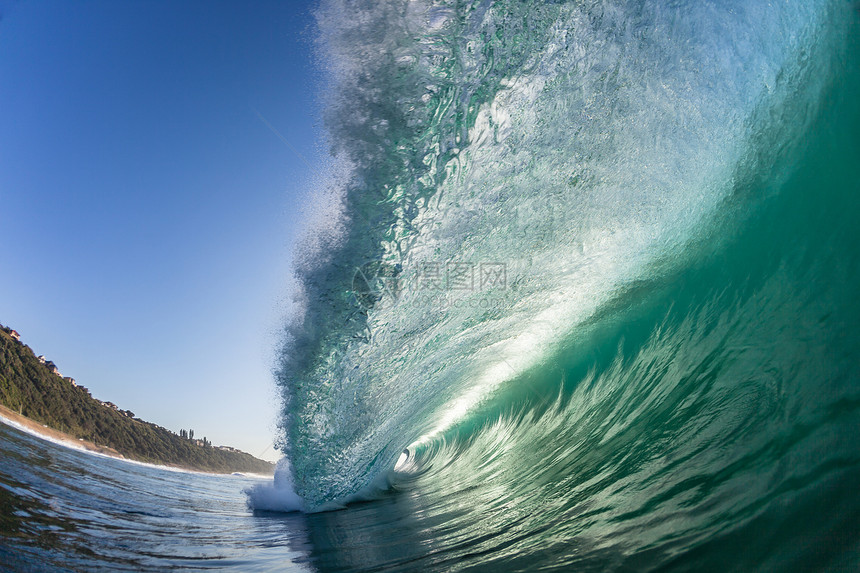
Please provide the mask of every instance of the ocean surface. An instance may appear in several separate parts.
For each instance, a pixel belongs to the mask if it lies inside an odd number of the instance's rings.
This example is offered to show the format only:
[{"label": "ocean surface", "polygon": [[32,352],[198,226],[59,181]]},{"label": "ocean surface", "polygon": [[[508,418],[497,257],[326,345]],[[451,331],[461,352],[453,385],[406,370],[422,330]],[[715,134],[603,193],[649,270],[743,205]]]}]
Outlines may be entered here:
[{"label": "ocean surface", "polygon": [[860,7],[846,0],[470,2],[324,0],[316,10],[320,89],[332,158],[314,188],[314,214],[295,257],[298,289],[295,314],[286,325],[277,382],[283,394],[283,460],[273,481],[174,473],[66,451],[2,427],[2,563],[10,569],[87,568],[366,571],[860,571]]},{"label": "ocean surface", "polygon": [[294,523],[289,516],[256,517],[248,509],[242,490],[261,482],[262,478],[206,474],[177,471],[123,461],[58,445],[0,423],[0,571],[153,571],[173,569],[207,569],[313,571],[303,563],[309,554],[301,523]]}]

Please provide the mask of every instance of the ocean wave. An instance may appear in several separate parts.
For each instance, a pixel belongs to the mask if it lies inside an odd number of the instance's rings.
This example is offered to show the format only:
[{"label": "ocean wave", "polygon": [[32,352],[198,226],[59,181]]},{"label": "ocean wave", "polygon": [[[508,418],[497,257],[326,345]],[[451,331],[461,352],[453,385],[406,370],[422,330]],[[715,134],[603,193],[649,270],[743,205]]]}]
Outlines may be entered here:
[{"label": "ocean wave", "polygon": [[[726,205],[745,206],[767,194],[753,179],[771,180],[779,160],[801,141],[829,79],[827,66],[839,37],[839,18],[849,10],[836,2],[781,3],[539,2],[351,2],[328,0],[318,8],[319,54],[329,75],[326,93],[327,125],[338,175],[325,190],[340,223],[316,231],[297,256],[301,310],[287,328],[278,379],[284,398],[284,452],[290,461],[288,499],[297,494],[309,510],[340,503],[390,473],[405,448],[426,453],[459,428],[480,426],[486,418],[469,419],[511,387],[588,342],[595,325],[614,308],[695,259],[690,245],[719,241],[735,232]],[[266,494],[251,494],[255,508],[268,505]]]}]

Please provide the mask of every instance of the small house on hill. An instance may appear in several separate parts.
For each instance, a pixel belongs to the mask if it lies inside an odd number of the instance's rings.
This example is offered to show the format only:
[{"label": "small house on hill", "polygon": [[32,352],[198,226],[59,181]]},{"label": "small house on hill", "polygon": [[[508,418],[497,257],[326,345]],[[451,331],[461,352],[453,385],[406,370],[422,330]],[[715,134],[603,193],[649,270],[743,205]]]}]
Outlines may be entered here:
[{"label": "small house on hill", "polygon": [[64,377],[64,379],[65,381],[70,383],[72,386],[77,387],[77,385],[75,379],[71,377]]},{"label": "small house on hill", "polygon": [[46,359],[44,355],[40,355],[36,358],[38,359],[40,363],[44,364],[46,363]]},{"label": "small house on hill", "polygon": [[13,338],[17,341],[20,341],[20,335],[17,331],[13,330],[11,330],[10,335]]},{"label": "small house on hill", "polygon": [[45,361],[45,366],[53,373],[59,376],[61,376],[57,366],[51,361]]}]

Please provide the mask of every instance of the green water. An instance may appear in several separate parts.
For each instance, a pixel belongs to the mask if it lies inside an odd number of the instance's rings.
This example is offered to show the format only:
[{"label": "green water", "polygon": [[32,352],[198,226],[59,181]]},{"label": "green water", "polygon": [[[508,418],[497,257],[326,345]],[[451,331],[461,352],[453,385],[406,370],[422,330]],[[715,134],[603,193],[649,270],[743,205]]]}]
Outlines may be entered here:
[{"label": "green water", "polygon": [[735,217],[713,231],[723,233],[720,242],[690,245],[696,255],[682,268],[631,288],[569,340],[563,350],[512,384],[498,402],[447,434],[447,440],[417,451],[415,474],[402,488],[430,506],[430,513],[463,512],[445,540],[484,538],[467,552],[490,552],[495,566],[514,569],[561,566],[594,570],[854,570],[858,565],[860,430],[860,349],[858,287],[860,283],[860,178],[860,123],[855,42],[844,70],[802,143],[771,177],[744,182],[737,190]]},{"label": "green water", "polygon": [[[534,6],[524,3],[415,4],[415,13],[324,3],[322,34],[342,68],[333,84],[334,116],[347,122],[330,129],[351,165],[343,193],[347,227],[301,273],[308,306],[291,328],[279,377],[284,393],[285,466],[267,498],[250,496],[257,509],[331,509],[362,498],[342,511],[312,514],[315,555],[323,569],[534,570],[854,570],[858,565],[860,430],[858,216],[860,212],[860,67],[856,10],[843,3],[638,3],[618,1]],[[462,264],[505,263],[508,282],[425,302],[419,283],[428,264]],[[277,505],[278,491],[288,492],[292,504]],[[351,119],[341,116],[350,100],[356,104]]]},{"label": "green water", "polygon": [[[839,0],[685,2],[607,0],[565,1],[322,0],[315,32],[327,77],[326,107],[335,168],[318,193],[330,214],[296,253],[300,311],[288,325],[277,377],[283,396],[283,449],[286,456],[273,481],[170,473],[59,448],[3,426],[0,432],[0,569],[27,570],[448,571],[860,571],[860,122],[860,15],[855,5]],[[483,269],[505,270],[486,283]]]}]

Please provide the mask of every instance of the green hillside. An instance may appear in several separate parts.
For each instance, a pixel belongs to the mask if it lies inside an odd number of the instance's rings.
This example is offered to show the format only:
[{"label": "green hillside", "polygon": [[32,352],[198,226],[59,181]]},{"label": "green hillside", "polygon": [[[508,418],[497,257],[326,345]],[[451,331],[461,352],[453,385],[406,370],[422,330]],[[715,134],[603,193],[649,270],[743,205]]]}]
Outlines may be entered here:
[{"label": "green hillside", "polygon": [[86,388],[74,384],[51,370],[51,363],[42,363],[30,348],[14,338],[11,329],[0,325],[0,404],[48,427],[116,450],[125,457],[135,460],[196,470],[228,473],[235,472],[272,473],[274,465],[243,452],[223,450],[208,444],[202,445],[154,424],[134,418],[131,412],[116,409],[91,397]]}]

